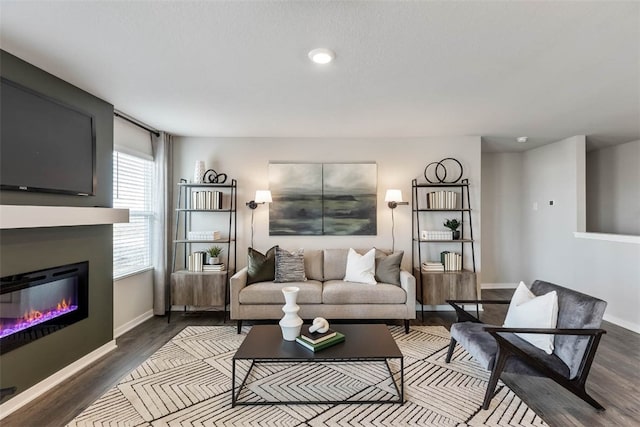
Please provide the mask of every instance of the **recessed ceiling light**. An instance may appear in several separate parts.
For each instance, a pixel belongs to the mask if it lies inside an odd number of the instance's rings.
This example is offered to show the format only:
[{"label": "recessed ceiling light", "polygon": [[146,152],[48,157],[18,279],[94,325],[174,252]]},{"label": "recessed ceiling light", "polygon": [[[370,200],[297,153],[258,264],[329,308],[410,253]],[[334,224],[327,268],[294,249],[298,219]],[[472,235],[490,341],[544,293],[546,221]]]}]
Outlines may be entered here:
[{"label": "recessed ceiling light", "polygon": [[528,141],[528,137],[526,136],[522,136],[520,137],[516,138],[517,142],[522,143],[526,143]]},{"label": "recessed ceiling light", "polygon": [[335,54],[332,50],[325,48],[318,48],[310,51],[308,55],[311,60],[315,63],[320,64],[327,64],[331,62],[335,58]]}]

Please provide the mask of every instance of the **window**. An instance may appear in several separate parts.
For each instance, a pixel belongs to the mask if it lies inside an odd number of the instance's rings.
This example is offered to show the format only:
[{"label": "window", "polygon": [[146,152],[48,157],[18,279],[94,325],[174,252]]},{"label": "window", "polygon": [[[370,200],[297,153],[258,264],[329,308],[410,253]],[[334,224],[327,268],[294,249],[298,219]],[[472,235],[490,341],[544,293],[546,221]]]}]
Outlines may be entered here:
[{"label": "window", "polygon": [[115,279],[151,267],[151,239],[153,215],[152,201],[153,161],[115,151],[113,157],[113,208],[126,208],[130,210],[130,223],[113,224],[113,242],[114,250],[113,273]]}]

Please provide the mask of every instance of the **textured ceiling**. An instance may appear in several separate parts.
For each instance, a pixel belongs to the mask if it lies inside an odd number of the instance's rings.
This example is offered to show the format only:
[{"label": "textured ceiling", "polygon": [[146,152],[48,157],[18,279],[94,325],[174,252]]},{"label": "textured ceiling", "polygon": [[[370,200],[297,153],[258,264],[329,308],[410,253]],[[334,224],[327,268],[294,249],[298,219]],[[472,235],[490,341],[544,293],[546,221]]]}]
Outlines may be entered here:
[{"label": "textured ceiling", "polygon": [[[516,151],[584,133],[592,143],[606,145],[640,139],[640,2],[517,2],[195,1],[152,2],[100,1],[1,1],[0,6],[0,45],[3,49],[114,104],[116,108],[155,127],[178,135],[241,137],[404,137],[454,135],[481,135],[487,150]],[[333,65],[316,66],[307,59],[308,50],[326,46],[338,53]],[[530,136],[528,146],[513,141],[519,135]]]}]

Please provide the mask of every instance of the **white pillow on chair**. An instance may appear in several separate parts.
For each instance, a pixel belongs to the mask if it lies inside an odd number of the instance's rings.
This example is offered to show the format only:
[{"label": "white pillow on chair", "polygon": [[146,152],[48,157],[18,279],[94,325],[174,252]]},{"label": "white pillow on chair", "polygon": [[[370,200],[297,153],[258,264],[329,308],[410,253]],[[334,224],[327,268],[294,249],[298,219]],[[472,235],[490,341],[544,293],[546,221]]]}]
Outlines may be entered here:
[{"label": "white pillow on chair", "polygon": [[[511,300],[503,327],[522,328],[556,328],[557,324],[558,306],[557,293],[553,291],[541,296],[535,296],[527,287],[523,282],[520,282]],[[515,335],[543,350],[548,354],[552,353],[554,349],[554,335],[546,334],[533,334],[519,333]]]},{"label": "white pillow on chair", "polygon": [[375,277],[375,257],[376,249],[372,249],[363,255],[358,254],[354,249],[350,248],[348,253],[346,269],[344,281],[369,284],[373,285],[377,284]]}]

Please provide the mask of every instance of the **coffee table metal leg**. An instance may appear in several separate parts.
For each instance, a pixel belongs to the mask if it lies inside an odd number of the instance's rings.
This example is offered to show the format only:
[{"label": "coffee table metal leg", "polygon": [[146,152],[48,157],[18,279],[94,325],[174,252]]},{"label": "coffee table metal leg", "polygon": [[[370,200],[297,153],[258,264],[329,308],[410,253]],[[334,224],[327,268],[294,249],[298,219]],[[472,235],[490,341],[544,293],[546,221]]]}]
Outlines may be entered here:
[{"label": "coffee table metal leg", "polygon": [[232,388],[231,392],[232,396],[232,408],[235,407],[236,403],[235,388],[236,368],[236,361],[234,358],[232,361]]},{"label": "coffee table metal leg", "polygon": [[403,358],[399,358],[400,360],[400,388],[396,381],[392,370],[389,364],[389,360],[385,358],[385,363],[387,367],[389,374],[399,399],[397,403],[404,404],[404,369]]}]

